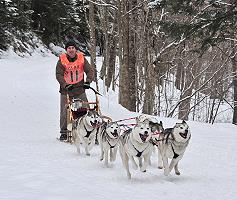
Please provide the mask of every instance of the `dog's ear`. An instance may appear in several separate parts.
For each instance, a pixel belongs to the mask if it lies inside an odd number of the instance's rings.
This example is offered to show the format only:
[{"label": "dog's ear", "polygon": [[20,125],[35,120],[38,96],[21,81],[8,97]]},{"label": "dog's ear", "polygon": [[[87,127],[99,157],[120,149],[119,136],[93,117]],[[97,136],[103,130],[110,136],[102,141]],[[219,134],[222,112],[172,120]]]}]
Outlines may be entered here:
[{"label": "dog's ear", "polygon": [[145,123],[147,122],[141,122],[139,121],[135,126],[135,127],[139,127],[145,124],[148,124],[149,126],[149,122]]},{"label": "dog's ear", "polygon": [[186,121],[184,120],[181,122],[186,124]]},{"label": "dog's ear", "polygon": [[[149,125],[152,126],[156,125],[157,124],[151,121],[148,121]],[[145,122],[146,122],[146,121],[145,120]]]},{"label": "dog's ear", "polygon": [[164,122],[160,121],[160,125],[162,133],[164,130],[163,123]]},{"label": "dog's ear", "polygon": [[135,119],[138,124],[139,120],[140,122],[139,117],[138,115]]}]

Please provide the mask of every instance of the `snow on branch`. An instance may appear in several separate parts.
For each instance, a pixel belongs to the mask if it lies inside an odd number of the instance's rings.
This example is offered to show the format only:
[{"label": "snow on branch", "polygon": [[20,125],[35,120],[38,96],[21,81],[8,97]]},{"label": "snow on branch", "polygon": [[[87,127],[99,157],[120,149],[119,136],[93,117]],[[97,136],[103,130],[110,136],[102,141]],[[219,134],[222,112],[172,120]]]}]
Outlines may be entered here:
[{"label": "snow on branch", "polygon": [[212,80],[216,75],[218,73],[224,68],[229,59],[228,57],[219,68],[214,72],[210,78],[200,85],[198,89],[195,90],[192,94],[181,99],[179,101],[174,107],[170,113],[169,112],[168,117],[171,117],[178,106],[184,101],[192,97],[198,92]]},{"label": "snow on branch", "polygon": [[113,9],[118,10],[118,9],[119,8],[114,5],[113,4],[109,4],[105,2],[102,0],[100,0],[100,2],[95,1],[91,0],[88,1],[94,4],[99,6],[110,7]]}]

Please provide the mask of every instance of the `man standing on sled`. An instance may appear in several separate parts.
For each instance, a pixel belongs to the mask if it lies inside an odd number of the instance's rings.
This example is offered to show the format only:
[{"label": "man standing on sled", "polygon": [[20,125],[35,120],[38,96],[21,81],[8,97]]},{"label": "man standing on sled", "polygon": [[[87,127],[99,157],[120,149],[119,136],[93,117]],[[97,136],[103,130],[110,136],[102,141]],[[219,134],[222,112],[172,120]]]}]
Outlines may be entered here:
[{"label": "man standing on sled", "polygon": [[[67,94],[69,95],[70,99],[74,98],[78,98],[83,101],[88,102],[86,94],[84,89],[89,89],[90,84],[94,79],[94,73],[95,73],[93,68],[84,57],[84,54],[81,52],[77,52],[77,47],[75,41],[68,41],[65,46],[66,53],[60,55],[56,67],[56,78],[60,85],[60,88],[59,92],[61,93],[60,104],[60,134],[61,132],[60,140],[67,140],[67,107],[66,109],[67,101]],[[84,73],[86,73],[87,77],[84,83]]]}]

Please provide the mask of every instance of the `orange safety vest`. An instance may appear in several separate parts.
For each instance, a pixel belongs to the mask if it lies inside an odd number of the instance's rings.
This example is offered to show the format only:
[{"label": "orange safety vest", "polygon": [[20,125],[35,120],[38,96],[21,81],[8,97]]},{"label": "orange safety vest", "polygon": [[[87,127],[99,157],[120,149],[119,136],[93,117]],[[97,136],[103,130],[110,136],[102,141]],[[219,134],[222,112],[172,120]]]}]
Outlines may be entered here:
[{"label": "orange safety vest", "polygon": [[65,68],[64,77],[65,82],[69,84],[74,84],[79,82],[83,80],[84,76],[84,57],[83,53],[79,53],[81,52],[77,53],[77,59],[73,62],[69,62],[69,60],[67,58],[66,54],[61,54],[60,56],[60,60],[62,64]]}]

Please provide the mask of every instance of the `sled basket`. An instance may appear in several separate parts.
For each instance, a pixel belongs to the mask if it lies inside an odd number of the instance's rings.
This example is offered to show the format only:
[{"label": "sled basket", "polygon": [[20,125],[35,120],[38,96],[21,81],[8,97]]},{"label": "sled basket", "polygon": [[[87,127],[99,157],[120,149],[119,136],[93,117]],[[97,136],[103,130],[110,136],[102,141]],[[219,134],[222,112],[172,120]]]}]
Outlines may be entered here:
[{"label": "sled basket", "polygon": [[73,120],[74,119],[80,118],[81,117],[86,114],[88,110],[95,110],[97,105],[96,106],[96,102],[85,102],[80,99],[73,98],[69,105],[71,112]]}]

